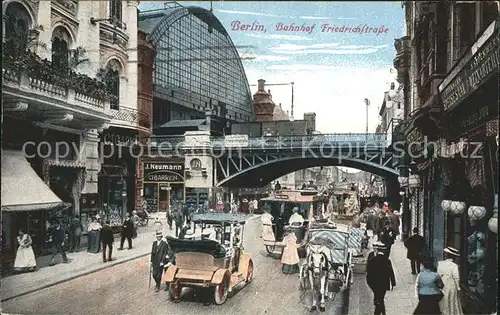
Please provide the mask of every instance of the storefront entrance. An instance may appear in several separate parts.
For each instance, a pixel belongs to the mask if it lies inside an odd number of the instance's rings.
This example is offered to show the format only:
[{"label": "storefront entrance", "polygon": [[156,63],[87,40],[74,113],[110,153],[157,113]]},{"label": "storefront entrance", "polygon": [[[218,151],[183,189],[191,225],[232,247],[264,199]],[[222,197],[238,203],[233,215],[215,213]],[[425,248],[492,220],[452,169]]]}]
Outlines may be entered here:
[{"label": "storefront entrance", "polygon": [[185,194],[184,173],[184,161],[148,161],[143,163],[144,184],[143,185],[143,196],[147,204],[147,212],[157,212],[159,211],[164,212],[170,211],[172,205],[186,202]]}]

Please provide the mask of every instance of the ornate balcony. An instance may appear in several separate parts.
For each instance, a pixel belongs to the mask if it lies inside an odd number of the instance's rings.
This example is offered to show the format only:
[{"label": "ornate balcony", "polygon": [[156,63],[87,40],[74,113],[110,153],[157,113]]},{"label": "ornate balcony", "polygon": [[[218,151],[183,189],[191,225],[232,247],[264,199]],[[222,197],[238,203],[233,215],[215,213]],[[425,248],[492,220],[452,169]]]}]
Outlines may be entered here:
[{"label": "ornate balcony", "polygon": [[149,115],[145,112],[134,109],[133,108],[121,107],[119,110],[111,109],[111,113],[113,117],[111,124],[119,127],[129,128],[136,129],[143,132],[150,133],[151,131],[151,126],[150,119]]},{"label": "ornate balcony", "polygon": [[[26,111],[39,118],[43,121],[45,113],[58,114],[67,117],[73,117],[65,122],[74,120],[71,127],[84,128],[82,121],[89,122],[91,127],[98,127],[112,118],[109,114],[109,98],[104,85],[96,80],[68,69],[57,69],[49,60],[43,60],[35,54],[29,51],[19,54],[7,53],[4,46],[2,71],[4,103],[24,103],[28,104]],[[6,107],[5,111],[9,111]]]}]

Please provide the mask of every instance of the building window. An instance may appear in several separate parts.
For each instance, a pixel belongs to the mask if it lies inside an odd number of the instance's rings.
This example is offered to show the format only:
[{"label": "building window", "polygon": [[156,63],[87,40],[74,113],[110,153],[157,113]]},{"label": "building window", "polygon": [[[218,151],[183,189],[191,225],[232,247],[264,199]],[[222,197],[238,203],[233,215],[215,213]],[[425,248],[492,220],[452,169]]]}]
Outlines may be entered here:
[{"label": "building window", "polygon": [[5,37],[7,49],[11,51],[20,51],[25,50],[28,43],[29,22],[29,17],[28,13],[24,7],[18,3],[12,2],[8,6],[5,12]]},{"label": "building window", "polygon": [[110,98],[110,108],[115,110],[119,110],[120,90],[120,73],[121,67],[117,60],[111,60],[107,65],[106,69],[102,70],[99,76],[100,76],[102,80],[106,85]]},{"label": "building window", "polygon": [[67,31],[62,27],[55,27],[52,37],[52,62],[54,67],[61,68],[68,68],[69,64],[69,51],[70,37]]},{"label": "building window", "polygon": [[109,1],[109,13],[110,11],[109,17],[112,18],[113,18],[119,21],[122,21],[122,0],[113,0]]},{"label": "building window", "polygon": [[486,28],[497,18],[499,13],[498,8],[496,1],[486,1],[482,3],[482,15],[481,19],[482,31]]},{"label": "building window", "polygon": [[457,41],[456,46],[457,47],[456,52],[455,58],[457,61],[470,46],[471,46],[475,39],[475,25],[474,21],[476,20],[475,15],[475,3],[458,3],[460,4],[455,4],[457,8],[457,16],[455,28],[456,30],[456,35],[455,37]]},{"label": "building window", "polygon": [[436,55],[435,69],[437,74],[443,74],[447,73],[448,55],[448,12],[447,5],[443,3],[437,3],[436,26],[436,41],[435,45],[436,49],[435,53]]}]

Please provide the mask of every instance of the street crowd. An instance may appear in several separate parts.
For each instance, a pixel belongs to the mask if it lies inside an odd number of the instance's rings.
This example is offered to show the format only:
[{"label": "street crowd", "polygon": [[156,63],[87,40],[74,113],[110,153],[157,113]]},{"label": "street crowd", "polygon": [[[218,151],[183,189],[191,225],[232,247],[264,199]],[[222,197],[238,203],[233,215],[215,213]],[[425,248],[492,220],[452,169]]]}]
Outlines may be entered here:
[{"label": "street crowd", "polygon": [[[414,227],[412,236],[403,242],[407,250],[407,256],[412,274],[416,276],[415,281],[415,294],[418,298],[419,302],[413,314],[428,314],[461,315],[463,312],[460,301],[460,281],[458,265],[456,261],[460,254],[459,250],[448,246],[444,250],[444,260],[438,262],[429,254],[424,237],[419,234],[418,228]],[[391,248],[400,233],[399,213],[390,210],[388,204],[384,203],[382,210],[377,207],[363,211],[362,219],[367,225],[367,229],[371,229],[377,239],[372,245],[373,250],[368,256],[366,278],[367,283],[374,295],[374,315],[386,314],[384,299],[386,292],[392,290],[396,285],[395,278],[390,257]]]}]

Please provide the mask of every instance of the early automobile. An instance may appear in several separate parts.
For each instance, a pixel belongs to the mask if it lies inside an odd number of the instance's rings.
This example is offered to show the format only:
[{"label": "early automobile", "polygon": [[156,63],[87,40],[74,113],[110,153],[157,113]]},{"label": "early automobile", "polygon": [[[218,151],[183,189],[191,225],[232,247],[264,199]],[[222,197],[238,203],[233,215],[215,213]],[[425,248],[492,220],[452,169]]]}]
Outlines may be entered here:
[{"label": "early automobile", "polygon": [[169,285],[169,295],[172,300],[178,300],[183,287],[210,289],[215,304],[220,305],[226,302],[229,293],[236,289],[245,286],[253,280],[253,262],[250,254],[243,250],[243,228],[246,221],[246,215],[225,213],[204,213],[202,214],[193,214],[192,221],[197,225],[201,226],[202,231],[210,225],[210,228],[215,230],[214,237],[210,239],[184,240],[168,237],[168,242],[174,255],[174,265],[170,266],[165,273],[164,279]]},{"label": "early automobile", "polygon": [[313,311],[317,309],[319,304],[320,311],[324,311],[326,302],[335,298],[336,294],[341,292],[348,293],[352,279],[352,249],[349,245],[358,246],[350,240],[351,234],[348,226],[335,224],[329,222],[325,223],[313,223],[310,228],[306,239],[307,243],[306,248],[307,255],[305,260],[300,269],[300,284],[301,298],[306,305]]},{"label": "early automobile", "polygon": [[272,233],[267,233],[262,236],[266,250],[270,254],[276,253],[281,253],[284,247],[283,239],[284,235],[284,228],[288,225],[289,219],[293,212],[293,208],[298,208],[298,212],[304,219],[303,223],[297,223],[290,225],[297,238],[297,246],[299,250],[299,254],[302,253],[302,249],[305,244],[304,238],[307,232],[309,221],[319,214],[318,210],[324,202],[323,198],[319,198],[317,190],[289,190],[283,189],[271,196],[261,199],[261,206],[265,208],[270,213],[273,218],[272,223]]}]

